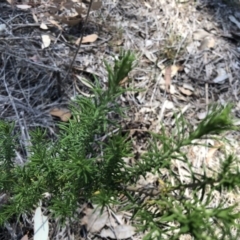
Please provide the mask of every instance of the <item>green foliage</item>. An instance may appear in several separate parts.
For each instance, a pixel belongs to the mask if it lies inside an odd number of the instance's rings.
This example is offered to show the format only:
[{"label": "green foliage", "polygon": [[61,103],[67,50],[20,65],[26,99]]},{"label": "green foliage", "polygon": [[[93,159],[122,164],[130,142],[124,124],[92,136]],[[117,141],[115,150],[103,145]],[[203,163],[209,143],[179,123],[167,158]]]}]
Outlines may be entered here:
[{"label": "green foliage", "polygon": [[14,151],[14,147],[15,139],[12,134],[12,133],[14,126],[13,124],[8,124],[2,121],[0,121],[1,136],[0,141],[1,150],[0,153],[0,160],[2,164],[2,171],[5,172],[10,173],[14,165],[12,160],[15,155]]},{"label": "green foliage", "polygon": [[[108,71],[108,87],[105,91],[96,80],[96,85],[93,89],[94,98],[81,97],[72,103],[73,118],[67,123],[61,123],[59,135],[56,141],[48,139],[46,133],[40,129],[31,133],[30,157],[24,166],[16,166],[14,162],[15,150],[17,146],[16,137],[13,133],[14,126],[4,122],[0,122],[0,190],[10,196],[8,204],[2,206],[0,214],[0,225],[12,217],[30,211],[40,200],[44,201],[55,217],[59,217],[63,220],[73,216],[79,204],[89,200],[102,206],[113,204],[120,204],[118,197],[120,193],[129,200],[123,205],[128,211],[132,211],[134,220],[140,230],[146,231],[145,239],[179,239],[182,234],[189,234],[196,239],[202,240],[227,239],[239,239],[240,235],[239,230],[233,235],[233,229],[240,229],[239,222],[240,217],[235,205],[227,206],[222,198],[213,208],[214,193],[222,193],[235,190],[240,186],[238,160],[235,156],[227,155],[221,162],[220,170],[207,169],[213,173],[208,175],[206,170],[201,173],[197,173],[182,148],[210,134],[218,135],[230,130],[236,130],[231,115],[231,104],[224,107],[215,105],[211,107],[206,118],[194,129],[181,117],[176,118],[176,124],[170,135],[162,125],[161,134],[151,133],[149,140],[148,151],[132,166],[127,165],[123,159],[131,155],[131,143],[121,131],[120,116],[124,117],[124,110],[118,105],[118,96],[128,89],[121,88],[121,82],[133,68],[135,59],[133,54],[129,52],[122,52],[112,67],[106,63],[106,67]],[[148,189],[138,189],[134,188],[141,175],[144,177],[150,172],[158,174],[159,178],[155,192]],[[186,184],[179,180],[179,174],[175,172],[172,166],[173,160],[179,160],[187,166],[189,173]],[[161,173],[162,168],[166,170],[169,176],[169,181],[163,181]],[[46,192],[51,195],[49,199],[43,197]],[[118,117],[111,117],[114,112]],[[190,196],[185,196],[187,191]]]},{"label": "green foliage", "polygon": [[232,108],[230,104],[224,107],[216,105],[214,105],[210,108],[209,113],[198,126],[197,129],[190,134],[189,141],[203,137],[204,135],[211,134],[219,134],[223,132],[233,130],[237,130],[238,128],[234,125],[233,121],[234,120],[229,117],[231,114],[231,110]]}]

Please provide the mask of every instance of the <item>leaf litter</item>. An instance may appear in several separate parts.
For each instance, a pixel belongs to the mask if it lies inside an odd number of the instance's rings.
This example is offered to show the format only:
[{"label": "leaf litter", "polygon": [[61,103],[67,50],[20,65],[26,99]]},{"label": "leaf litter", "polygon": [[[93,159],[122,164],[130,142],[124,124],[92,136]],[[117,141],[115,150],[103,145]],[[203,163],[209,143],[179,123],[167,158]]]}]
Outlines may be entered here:
[{"label": "leaf litter", "polygon": [[[143,89],[143,92],[134,93],[130,92],[124,96],[122,104],[131,105],[131,109],[128,114],[128,124],[122,126],[130,131],[135,155],[140,155],[147,151],[147,131],[160,132],[160,122],[170,129],[176,122],[171,120],[174,114],[183,112],[184,116],[195,126],[206,114],[206,104],[226,101],[239,102],[239,97],[237,93],[240,71],[239,64],[239,50],[236,40],[239,29],[239,10],[230,8],[226,5],[215,4],[211,1],[190,1],[186,4],[163,0],[155,1],[121,1],[116,5],[113,1],[94,1],[92,11],[98,11],[99,15],[92,12],[91,22],[86,25],[85,43],[80,50],[73,68],[77,77],[86,71],[96,73],[102,82],[102,87],[105,87],[106,75],[103,59],[109,62],[114,62],[114,55],[118,55],[121,48],[130,49],[137,52],[139,65],[130,75],[131,81],[129,87]],[[1,118],[15,121],[18,129],[24,128],[22,122],[24,118],[27,133],[30,128],[40,126],[49,130],[55,129],[56,123],[52,115],[59,117],[63,121],[67,121],[70,117],[68,109],[69,100],[79,95],[90,96],[89,91],[91,80],[80,77],[75,83],[72,76],[64,83],[59,80],[58,74],[65,75],[75,49],[74,43],[80,38],[79,31],[83,19],[86,15],[88,2],[70,2],[62,4],[58,1],[51,1],[32,6],[30,3],[19,4],[15,11],[8,3],[0,3],[1,18],[8,23],[0,40],[0,51],[3,56],[1,62],[2,70],[0,74],[1,84],[7,79],[7,84],[1,86],[0,95]],[[202,171],[202,167],[205,162],[211,166],[219,167],[221,152],[219,147],[210,148],[195,146],[190,149],[185,149],[194,165],[198,167],[197,171]],[[117,233],[122,236],[116,229],[124,229],[123,225],[115,225],[114,231],[106,227],[110,225],[106,221],[104,215],[95,230],[100,234],[110,237]],[[174,162],[182,180],[186,181],[185,172],[188,166],[183,166],[178,162]],[[101,217],[90,211],[88,215],[88,224],[92,218],[97,220]],[[130,225],[125,225],[130,233],[135,233]],[[181,66],[185,71],[174,70],[175,66]],[[132,239],[141,239],[142,235],[135,234]],[[234,143],[235,149],[240,149],[238,143]],[[10,95],[15,100],[10,102]],[[232,142],[234,137],[228,136]],[[17,68],[18,74],[14,78]],[[10,58],[14,60],[11,65]],[[51,10],[47,14],[46,9]],[[67,118],[62,117],[67,114]]]}]

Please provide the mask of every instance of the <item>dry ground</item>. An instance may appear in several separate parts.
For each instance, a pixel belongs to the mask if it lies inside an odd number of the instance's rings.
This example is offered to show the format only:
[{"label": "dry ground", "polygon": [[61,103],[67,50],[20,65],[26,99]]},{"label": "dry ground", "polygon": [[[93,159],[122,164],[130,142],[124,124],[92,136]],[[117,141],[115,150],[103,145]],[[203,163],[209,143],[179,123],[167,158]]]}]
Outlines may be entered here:
[{"label": "dry ground", "polygon": [[[69,21],[65,24],[52,17],[58,15],[54,9],[56,2],[46,1],[40,4],[33,4],[32,9],[22,10],[5,2],[0,1],[0,24],[6,24],[6,30],[0,30],[0,50],[1,56],[0,63],[1,67],[0,76],[0,119],[16,121],[16,131],[21,131],[20,141],[22,148],[17,153],[17,162],[24,163],[27,157],[26,147],[28,146],[29,131],[37,126],[47,128],[50,136],[55,138],[57,130],[55,124],[59,119],[52,116],[49,112],[54,108],[67,108],[70,99],[75,98],[78,94],[89,95],[88,87],[80,79],[84,77],[92,80],[93,73],[101,79],[103,88],[107,78],[107,74],[103,63],[104,59],[112,63],[121,48],[129,49],[137,53],[138,65],[131,74],[130,87],[143,89],[145,91],[133,92],[121,97],[122,103],[132,107],[129,113],[129,128],[143,129],[159,132],[161,122],[170,129],[174,123],[173,114],[181,112],[194,126],[204,117],[208,104],[215,103],[225,104],[229,102],[235,103],[233,113],[238,119],[240,115],[240,105],[239,101],[240,75],[240,8],[237,1],[207,1],[141,0],[103,0],[101,9],[92,12],[84,35],[97,34],[99,39],[89,44],[83,44],[66,80],[65,77],[77,46],[73,43],[80,35],[79,30],[83,21],[76,25],[69,27]],[[210,149],[195,147],[186,150],[195,165],[201,169],[204,163],[212,167],[218,166],[220,154],[216,142],[212,142]],[[227,136],[234,146],[231,150],[239,155],[239,132]],[[136,152],[140,153],[146,150],[141,136],[137,136]],[[45,49],[41,47],[43,34],[50,36],[51,45]],[[228,195],[229,202],[235,202],[240,198],[236,195]],[[184,175],[181,164],[175,162],[180,174]],[[40,28],[40,23],[45,23],[49,29]]]}]

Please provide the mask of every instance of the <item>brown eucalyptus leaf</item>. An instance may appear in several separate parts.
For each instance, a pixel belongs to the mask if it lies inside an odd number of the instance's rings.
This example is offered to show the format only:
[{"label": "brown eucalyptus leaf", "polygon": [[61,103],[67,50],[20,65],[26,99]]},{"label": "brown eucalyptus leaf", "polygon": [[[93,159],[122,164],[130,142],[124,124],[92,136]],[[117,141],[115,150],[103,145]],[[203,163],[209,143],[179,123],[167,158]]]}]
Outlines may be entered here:
[{"label": "brown eucalyptus leaf", "polygon": [[184,94],[185,95],[190,96],[194,93],[188,89],[182,88],[184,87],[179,87],[180,92]]},{"label": "brown eucalyptus leaf", "polygon": [[[98,37],[98,35],[96,34],[93,34],[83,37],[82,43],[91,43],[96,41]],[[79,45],[81,38],[78,38],[76,42],[74,43],[77,45]]]},{"label": "brown eucalyptus leaf", "polygon": [[50,112],[51,115],[54,116],[59,117],[63,122],[67,122],[71,117],[71,112],[67,109],[61,108],[63,109],[57,108],[53,108]]}]

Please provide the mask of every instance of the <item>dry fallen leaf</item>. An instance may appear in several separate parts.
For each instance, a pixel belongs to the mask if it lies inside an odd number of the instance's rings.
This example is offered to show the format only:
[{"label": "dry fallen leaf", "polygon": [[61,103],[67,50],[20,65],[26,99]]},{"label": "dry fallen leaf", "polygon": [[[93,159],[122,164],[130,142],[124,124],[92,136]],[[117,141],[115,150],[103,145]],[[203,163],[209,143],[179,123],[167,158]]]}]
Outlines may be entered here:
[{"label": "dry fallen leaf", "polygon": [[23,240],[28,240],[28,235],[27,234],[25,235],[20,239]]},{"label": "dry fallen leaf", "polygon": [[112,44],[116,46],[118,46],[123,45],[124,39],[117,39],[119,40],[115,40],[111,41],[111,45]]},{"label": "dry fallen leaf", "polygon": [[81,19],[79,16],[75,16],[77,17],[70,17],[72,18],[68,17],[63,17],[57,18],[61,20],[61,22],[62,22],[69,25],[70,26],[75,26],[80,23]]},{"label": "dry fallen leaf", "polygon": [[202,113],[198,113],[197,116],[199,120],[202,120],[207,116],[207,112],[200,112]]},{"label": "dry fallen leaf", "polygon": [[84,13],[84,9],[81,7],[76,7],[74,8],[75,10],[78,14],[80,16]]},{"label": "dry fallen leaf", "polygon": [[212,148],[209,149],[206,157],[206,163],[209,163],[210,161],[213,157],[215,153],[222,145],[221,143],[219,143],[215,144]]},{"label": "dry fallen leaf", "polygon": [[193,32],[193,40],[198,41],[199,41],[210,35],[208,32],[202,29],[199,29]]},{"label": "dry fallen leaf", "polygon": [[91,233],[95,233],[100,231],[106,224],[108,219],[108,212],[104,210],[102,214],[100,209],[92,209],[88,208],[85,210],[85,214],[87,214],[82,218],[81,223],[81,225],[86,225],[87,230],[91,232]]},{"label": "dry fallen leaf", "polygon": [[168,70],[169,71],[170,71],[169,68],[171,69],[171,78],[173,78],[179,71],[183,71],[184,67],[180,65],[171,65],[173,66],[166,67],[163,73],[165,74],[163,75],[169,74]]},{"label": "dry fallen leaf", "polygon": [[46,48],[50,46],[51,42],[50,36],[47,34],[42,34],[41,38],[42,36],[42,49]]},{"label": "dry fallen leaf", "polygon": [[[93,34],[83,37],[82,43],[91,43],[96,41],[98,37],[98,35],[96,34]],[[74,43],[77,45],[79,45],[81,38],[78,38],[76,42]]]},{"label": "dry fallen leaf", "polygon": [[29,5],[16,5],[16,7],[23,10],[31,8],[31,6]]},{"label": "dry fallen leaf", "polygon": [[48,222],[48,218],[42,214],[41,207],[37,207],[36,211],[35,209],[34,222],[34,240],[48,240],[49,226]]},{"label": "dry fallen leaf", "polygon": [[173,102],[166,100],[165,104],[165,108],[169,110],[174,109],[174,105]]},{"label": "dry fallen leaf", "polygon": [[[115,227],[119,225],[119,224],[121,225],[125,223],[123,222],[127,219],[124,217],[124,214],[120,214],[120,213],[117,214],[113,213],[115,214],[111,213],[113,214],[109,215],[109,217],[106,223],[106,226],[109,227]],[[113,216],[114,214],[114,218]]]},{"label": "dry fallen leaf", "polygon": [[51,110],[50,113],[53,116],[59,117],[63,122],[67,122],[70,118],[71,116],[71,112],[67,109],[61,108],[63,109],[57,108],[55,108]]},{"label": "dry fallen leaf", "polygon": [[187,89],[193,92],[196,90],[194,88],[191,84],[185,83],[183,84],[183,88]]},{"label": "dry fallen leaf", "polygon": [[166,68],[165,71],[164,75],[165,85],[166,88],[165,88],[168,93],[169,91],[169,90],[171,83],[171,66],[170,66]]},{"label": "dry fallen leaf", "polygon": [[35,10],[33,8],[32,10],[31,13],[32,11],[32,16],[36,24],[37,22],[38,24],[38,19],[35,13]]},{"label": "dry fallen leaf", "polygon": [[78,92],[84,96],[89,97],[94,97],[94,94],[89,94],[82,91],[81,90],[78,86],[77,82],[75,81],[74,80],[75,86]]},{"label": "dry fallen leaf", "polygon": [[188,89],[182,88],[184,87],[179,87],[180,92],[184,94],[185,95],[190,96],[194,93]]},{"label": "dry fallen leaf", "polygon": [[106,238],[108,237],[114,239],[125,239],[129,238],[135,234],[135,228],[133,226],[127,225],[119,225],[115,227],[114,227],[111,229],[102,229],[100,235],[102,238]]},{"label": "dry fallen leaf", "polygon": [[154,63],[157,61],[157,57],[151,52],[145,49],[143,49],[144,54],[148,59],[149,60]]},{"label": "dry fallen leaf", "polygon": [[75,75],[80,82],[86,86],[92,89],[93,88],[93,84],[91,83],[86,79],[78,75]]},{"label": "dry fallen leaf", "polygon": [[152,8],[149,3],[145,2],[144,3],[144,4],[147,8],[152,9]]},{"label": "dry fallen leaf", "polygon": [[40,28],[44,30],[47,30],[48,28],[46,24],[45,23],[41,23]]},{"label": "dry fallen leaf", "polygon": [[199,50],[207,50],[213,48],[214,48],[215,44],[215,41],[213,37],[208,37],[204,38],[201,42],[201,46],[200,44]]},{"label": "dry fallen leaf", "polygon": [[11,5],[15,2],[12,0],[7,0],[7,2]]},{"label": "dry fallen leaf", "polygon": [[172,78],[176,75],[178,71],[182,71],[183,69],[183,67],[179,65],[171,65],[173,66],[169,66],[164,69],[163,74],[164,74],[165,88],[166,91],[172,93],[170,94],[174,94],[176,91],[174,87],[172,87],[171,82]]},{"label": "dry fallen leaf", "polygon": [[55,26],[60,30],[62,31],[63,30],[61,26],[59,25],[57,21],[50,19],[48,19],[49,22]]},{"label": "dry fallen leaf", "polygon": [[226,69],[220,68],[218,69],[217,70],[218,76],[212,80],[214,83],[223,84],[225,80],[229,78],[229,74],[224,70]]},{"label": "dry fallen leaf", "polygon": [[119,82],[120,87],[121,86],[125,86],[123,85],[129,81],[129,77],[128,76],[126,77]]},{"label": "dry fallen leaf", "polygon": [[169,92],[171,94],[175,94],[177,92],[175,86],[174,85],[170,85]]}]

